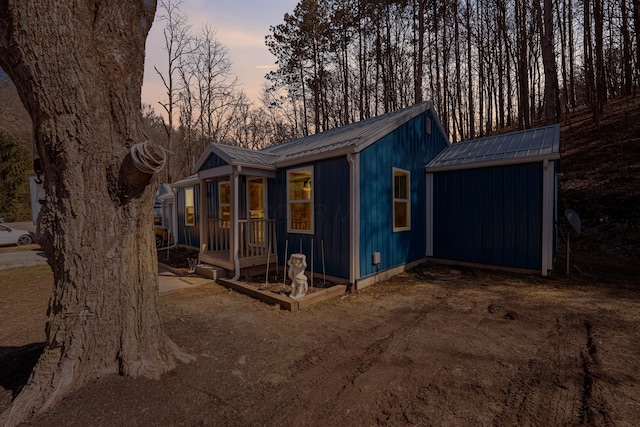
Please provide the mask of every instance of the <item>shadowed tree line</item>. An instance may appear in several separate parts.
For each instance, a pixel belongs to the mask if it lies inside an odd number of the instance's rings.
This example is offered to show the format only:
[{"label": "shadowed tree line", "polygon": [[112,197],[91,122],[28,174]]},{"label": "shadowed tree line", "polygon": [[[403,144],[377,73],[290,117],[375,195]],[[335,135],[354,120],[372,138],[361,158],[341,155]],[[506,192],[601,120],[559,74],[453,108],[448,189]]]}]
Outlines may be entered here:
[{"label": "shadowed tree line", "polygon": [[446,0],[301,0],[291,14],[286,14],[283,23],[272,27],[266,43],[278,60],[279,68],[268,75],[271,106],[287,110],[298,135],[305,135],[398,109],[426,99],[433,100],[444,124],[454,139],[468,139],[507,128],[529,128],[535,123],[553,123],[571,114],[576,107],[587,104],[597,122],[609,98],[636,94],[640,78],[640,2],[636,0]]}]

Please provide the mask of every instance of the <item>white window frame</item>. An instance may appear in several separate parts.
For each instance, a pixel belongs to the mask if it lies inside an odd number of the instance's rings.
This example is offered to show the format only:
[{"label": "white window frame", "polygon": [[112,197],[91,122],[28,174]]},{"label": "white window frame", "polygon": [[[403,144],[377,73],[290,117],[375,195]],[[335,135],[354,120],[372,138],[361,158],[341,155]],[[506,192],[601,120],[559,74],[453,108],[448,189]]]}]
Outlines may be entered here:
[{"label": "white window frame", "polygon": [[247,181],[246,201],[247,211],[247,218],[251,220],[250,203],[250,195],[249,182],[253,180],[261,180],[263,187],[263,196],[264,220],[268,220],[268,212],[267,205],[268,207],[267,194],[267,182],[266,178],[261,177],[257,176],[248,176],[246,181]]},{"label": "white window frame", "polygon": [[[192,185],[191,187],[185,187],[185,198],[184,202],[185,210],[185,226],[195,226],[195,189]],[[188,210],[190,207],[193,211],[193,217],[192,215],[193,221],[190,223],[188,220]],[[191,204],[187,204],[189,198],[188,195],[189,191],[191,194]]]},{"label": "white window frame", "polygon": [[[314,168],[311,164],[310,166],[303,167],[287,170],[286,179],[287,205],[287,233],[308,234],[314,234],[314,187],[315,183],[314,178]],[[311,171],[311,195],[310,200],[290,200],[290,174],[301,171]],[[291,204],[306,203],[311,204],[311,230],[305,230],[291,229]]]},{"label": "white window frame", "polygon": [[[392,189],[391,187],[392,195],[392,222],[393,232],[398,232],[407,231],[411,230],[411,175],[410,171],[394,167],[392,170]],[[401,173],[407,176],[407,198],[396,198],[395,191],[395,178],[397,172]],[[396,227],[396,216],[395,207],[397,202],[403,202],[407,204],[407,227]]]},{"label": "white window frame", "polygon": [[[229,220],[225,221],[222,208],[227,206],[231,215],[231,182],[225,181],[219,181],[218,184],[218,211],[220,222],[220,228],[230,228],[231,218],[230,214]],[[224,184],[229,186],[229,192],[230,198],[229,203],[222,203],[221,198],[222,193],[221,188]]]}]

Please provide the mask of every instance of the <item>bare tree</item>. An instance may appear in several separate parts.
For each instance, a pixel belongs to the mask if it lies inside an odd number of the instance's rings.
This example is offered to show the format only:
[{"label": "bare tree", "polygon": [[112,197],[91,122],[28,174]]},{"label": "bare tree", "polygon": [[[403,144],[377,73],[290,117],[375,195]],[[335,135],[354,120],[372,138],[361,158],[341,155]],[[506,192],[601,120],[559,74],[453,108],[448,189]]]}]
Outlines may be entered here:
[{"label": "bare tree", "polygon": [[155,1],[43,1],[0,0],[0,65],[12,79],[33,122],[35,145],[44,165],[46,202],[42,207],[38,229],[39,241],[53,270],[54,290],[49,304],[44,351],[26,385],[0,418],[0,425],[12,426],[51,408],[67,394],[89,381],[110,374],[155,378],[176,367],[176,359],[187,359],[162,330],[157,306],[158,296],[157,261],[152,228],[152,207],[157,181],[152,172],[137,168],[131,150],[143,141],[140,95],[143,73],[145,41],[157,7]]},{"label": "bare tree", "polygon": [[[167,114],[167,122],[165,125],[165,130],[167,137],[167,146],[170,151],[175,151],[173,144],[174,126],[174,112],[177,101],[176,73],[180,65],[182,57],[187,54],[190,46],[190,37],[188,33],[190,27],[187,23],[187,17],[181,13],[180,8],[183,0],[160,0],[159,4],[164,13],[159,16],[159,21],[165,23],[165,28],[163,29],[164,45],[167,55],[167,69],[166,73],[162,73],[157,66],[153,66],[156,72],[161,78],[166,92],[167,101],[158,101]],[[166,170],[166,181],[171,182],[173,177],[170,162],[168,162]]]},{"label": "bare tree", "polygon": [[195,37],[193,51],[189,54],[188,65],[193,76],[196,87],[193,91],[198,108],[196,122],[200,129],[201,137],[208,142],[219,141],[225,141],[230,125],[229,121],[238,105],[238,80],[232,76],[232,68],[227,49],[215,36],[215,30],[209,25],[204,25],[201,34]]}]

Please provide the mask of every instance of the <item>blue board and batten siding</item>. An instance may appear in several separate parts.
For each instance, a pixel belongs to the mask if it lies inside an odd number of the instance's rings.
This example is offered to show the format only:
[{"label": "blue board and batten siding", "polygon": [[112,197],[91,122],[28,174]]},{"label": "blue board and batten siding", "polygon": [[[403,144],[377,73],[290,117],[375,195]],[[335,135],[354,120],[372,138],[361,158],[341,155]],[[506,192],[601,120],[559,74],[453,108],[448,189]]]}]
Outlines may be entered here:
[{"label": "blue board and batten siding", "polygon": [[[200,196],[199,198],[200,184],[196,184],[191,187],[181,187],[176,195],[178,241],[178,244],[194,248],[198,248],[200,243],[199,236]],[[194,188],[194,198],[195,222],[193,226],[186,225],[185,222],[186,217],[185,196],[185,188]]]},{"label": "blue board and batten siding", "polygon": [[543,163],[533,163],[433,173],[433,256],[438,258],[530,269],[540,269],[542,253],[542,225]]},{"label": "blue board and batten siding", "polygon": [[227,165],[228,164],[226,161],[215,154],[211,154],[200,168],[199,170],[205,170],[214,168]]},{"label": "blue board and batten siding", "polygon": [[[360,153],[360,247],[359,266],[361,278],[375,274],[378,270],[372,262],[372,254],[379,251],[381,257],[380,270],[382,271],[424,258],[426,254],[426,210],[424,201],[426,189],[424,168],[427,163],[448,145],[447,138],[434,123],[431,127],[431,134],[427,133],[427,119],[431,114],[427,111],[407,122]],[[408,170],[410,174],[410,202],[411,206],[410,221],[410,230],[393,232],[393,168]]]},{"label": "blue board and batten siding", "polygon": [[[322,249],[324,245],[324,267],[327,275],[343,278],[349,278],[349,270],[350,252],[349,247],[350,201],[349,164],[345,156],[341,156],[278,170],[276,176],[276,180],[269,180],[268,191],[269,217],[277,220],[278,257],[281,264],[285,257],[285,248],[288,242],[288,256],[299,251],[306,255],[309,271],[311,267],[311,251],[313,238],[313,264],[316,273],[323,273],[323,256]],[[287,170],[304,168],[313,166],[313,184],[314,216],[313,234],[287,232],[288,211],[287,200]]]}]

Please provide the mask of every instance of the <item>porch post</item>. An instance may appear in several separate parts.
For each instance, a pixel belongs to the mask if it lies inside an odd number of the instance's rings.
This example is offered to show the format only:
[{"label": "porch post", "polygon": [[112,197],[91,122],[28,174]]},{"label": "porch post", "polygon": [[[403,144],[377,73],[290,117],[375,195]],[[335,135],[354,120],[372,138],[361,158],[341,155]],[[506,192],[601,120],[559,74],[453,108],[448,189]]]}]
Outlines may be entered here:
[{"label": "porch post", "polygon": [[433,257],[433,237],[434,225],[433,221],[434,207],[433,203],[434,181],[434,173],[426,173],[426,232],[426,257]]},{"label": "porch post", "polygon": [[231,232],[232,234],[230,256],[230,261],[234,263],[235,270],[234,279],[236,281],[240,274],[239,259],[239,190],[239,174],[241,170],[241,166],[236,166],[231,177],[231,191],[232,195],[231,208]]},{"label": "porch post", "polygon": [[553,164],[546,158],[543,163],[543,178],[542,183],[543,187],[542,196],[542,244],[541,265],[542,275],[546,276],[552,267],[552,257],[553,251],[552,247],[553,219],[553,175],[554,171]]},{"label": "porch post", "polygon": [[208,219],[207,208],[208,204],[207,197],[207,184],[205,179],[200,179],[199,204],[199,231],[200,253],[205,253],[208,249]]},{"label": "porch post", "polygon": [[360,277],[360,166],[359,153],[348,153],[347,158],[350,165],[350,230],[350,250],[351,254],[350,258],[349,279],[350,283],[355,285]]}]

